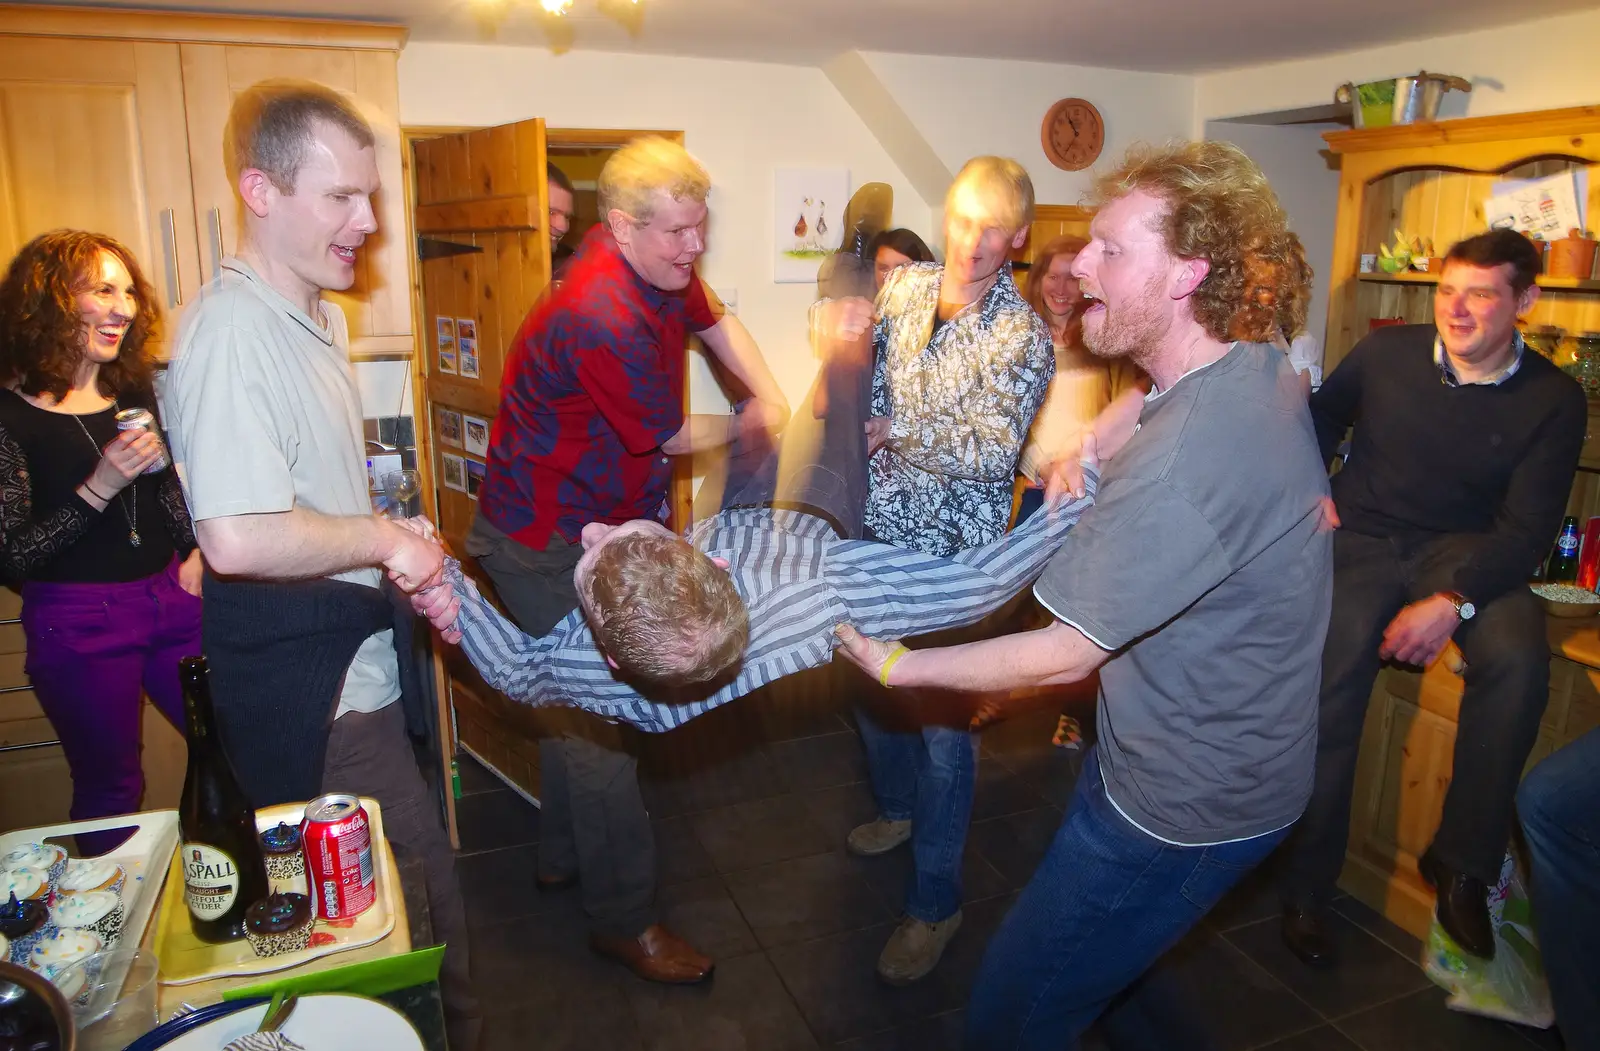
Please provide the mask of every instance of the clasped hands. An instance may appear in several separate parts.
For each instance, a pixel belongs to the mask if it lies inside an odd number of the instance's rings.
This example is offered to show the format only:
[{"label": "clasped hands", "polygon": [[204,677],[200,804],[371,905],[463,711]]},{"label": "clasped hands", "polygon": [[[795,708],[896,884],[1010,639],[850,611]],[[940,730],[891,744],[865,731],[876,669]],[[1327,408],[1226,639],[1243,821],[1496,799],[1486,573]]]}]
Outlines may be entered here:
[{"label": "clasped hands", "polygon": [[414,612],[428,619],[450,644],[460,642],[462,635],[454,626],[461,601],[444,575],[445,551],[432,522],[423,516],[390,521],[395,528],[395,545],[383,563],[390,579],[409,595]]}]

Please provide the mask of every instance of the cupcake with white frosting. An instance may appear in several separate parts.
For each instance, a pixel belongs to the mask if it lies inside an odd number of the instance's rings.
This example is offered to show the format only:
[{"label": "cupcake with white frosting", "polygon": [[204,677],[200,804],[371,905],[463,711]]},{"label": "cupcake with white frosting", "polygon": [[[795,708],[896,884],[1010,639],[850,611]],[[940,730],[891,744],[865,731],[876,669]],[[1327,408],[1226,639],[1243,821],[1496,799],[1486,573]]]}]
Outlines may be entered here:
[{"label": "cupcake with white frosting", "polygon": [[55,844],[31,842],[18,845],[0,858],[0,870],[12,870],[22,868],[41,870],[53,888],[64,872],[68,858],[67,850]]},{"label": "cupcake with white frosting", "polygon": [[8,962],[10,959],[10,949],[9,940],[4,933],[0,933],[0,962]]},{"label": "cupcake with white frosting", "polygon": [[71,964],[101,950],[105,946],[100,936],[92,931],[77,929],[59,929],[36,944],[28,956],[27,967],[53,980],[56,974]]},{"label": "cupcake with white frosting", "polygon": [[51,918],[59,928],[89,931],[99,936],[108,948],[120,938],[126,911],[121,898],[111,891],[88,891],[88,892],[61,895],[51,909]]},{"label": "cupcake with white frosting", "polygon": [[82,893],[96,891],[107,891],[119,895],[126,879],[126,873],[123,867],[116,862],[105,858],[73,859],[68,861],[64,873],[58,883],[58,891],[65,893]]},{"label": "cupcake with white frosting", "polygon": [[43,905],[48,905],[50,898],[50,887],[47,875],[42,869],[28,867],[18,867],[0,871],[0,900],[5,900],[14,895],[21,902],[37,902]]}]

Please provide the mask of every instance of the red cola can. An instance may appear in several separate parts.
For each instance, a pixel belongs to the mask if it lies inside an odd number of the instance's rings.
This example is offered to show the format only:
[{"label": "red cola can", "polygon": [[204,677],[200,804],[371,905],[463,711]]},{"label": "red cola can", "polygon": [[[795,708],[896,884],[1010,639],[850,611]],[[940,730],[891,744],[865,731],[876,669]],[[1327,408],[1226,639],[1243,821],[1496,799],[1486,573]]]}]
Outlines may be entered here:
[{"label": "red cola can", "polygon": [[314,917],[327,920],[353,918],[368,909],[375,900],[376,892],[369,819],[357,796],[350,794],[328,794],[313,800],[306,807],[302,828],[308,890]]},{"label": "red cola can", "polygon": [[1600,516],[1589,517],[1586,523],[1581,540],[1579,565],[1576,585],[1594,591],[1600,582]]}]

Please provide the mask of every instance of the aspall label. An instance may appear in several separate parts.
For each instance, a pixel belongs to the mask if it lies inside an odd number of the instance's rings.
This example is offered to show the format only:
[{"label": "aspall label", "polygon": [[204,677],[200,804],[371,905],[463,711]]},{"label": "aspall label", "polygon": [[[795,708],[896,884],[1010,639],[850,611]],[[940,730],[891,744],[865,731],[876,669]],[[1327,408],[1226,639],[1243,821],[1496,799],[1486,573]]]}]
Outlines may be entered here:
[{"label": "aspall label", "polygon": [[233,905],[237,897],[239,881],[236,866],[230,855],[212,846],[196,843],[184,843],[181,848],[185,885],[185,899],[190,912],[199,920],[213,920],[221,918]]}]

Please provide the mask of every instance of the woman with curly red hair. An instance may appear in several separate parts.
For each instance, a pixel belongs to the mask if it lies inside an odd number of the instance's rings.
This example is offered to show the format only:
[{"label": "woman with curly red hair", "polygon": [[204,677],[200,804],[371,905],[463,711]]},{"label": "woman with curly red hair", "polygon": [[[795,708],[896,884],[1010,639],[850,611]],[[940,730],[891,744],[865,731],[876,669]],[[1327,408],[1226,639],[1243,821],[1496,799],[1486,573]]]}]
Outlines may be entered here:
[{"label": "woman with curly red hair", "polygon": [[137,811],[144,785],[139,755],[141,688],[173,724],[183,726],[177,663],[182,656],[200,653],[200,557],[179,483],[156,430],[118,430],[118,412],[137,408],[155,412],[147,344],[159,320],[152,289],[127,247],[101,234],[56,230],[36,237],[19,251],[0,284],[0,512],[0,576],[21,588],[28,672],[36,696],[60,739],[75,783],[70,817],[79,820]]}]

